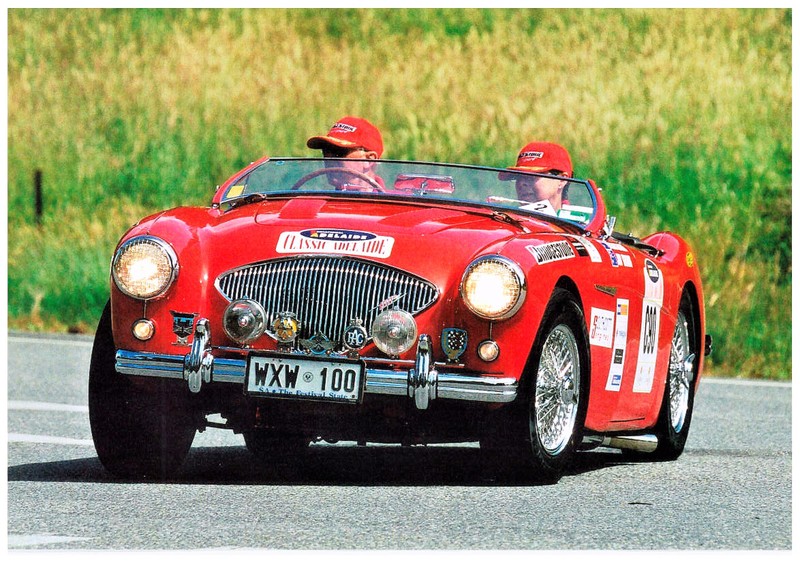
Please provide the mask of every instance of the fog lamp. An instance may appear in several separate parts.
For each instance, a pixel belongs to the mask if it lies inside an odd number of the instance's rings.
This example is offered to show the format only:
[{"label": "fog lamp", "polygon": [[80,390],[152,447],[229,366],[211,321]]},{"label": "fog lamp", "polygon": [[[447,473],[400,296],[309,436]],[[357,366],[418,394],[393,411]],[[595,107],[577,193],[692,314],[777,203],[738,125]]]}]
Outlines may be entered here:
[{"label": "fog lamp", "polygon": [[135,338],[139,340],[144,341],[151,339],[154,335],[155,329],[153,322],[147,319],[140,319],[135,321],[132,327],[132,332]]},{"label": "fog lamp", "polygon": [[259,337],[264,333],[266,324],[266,313],[263,308],[257,301],[246,299],[231,302],[226,309],[223,315],[223,328],[225,332],[232,340],[244,344],[253,341]]},{"label": "fog lamp", "polygon": [[500,351],[499,346],[497,343],[491,340],[485,340],[479,344],[478,349],[478,355],[483,361],[490,362],[496,360],[499,356]]},{"label": "fog lamp", "polygon": [[385,310],[377,316],[371,326],[371,332],[374,343],[381,351],[390,356],[397,356],[407,351],[413,346],[417,336],[417,327],[413,316],[404,310]]}]

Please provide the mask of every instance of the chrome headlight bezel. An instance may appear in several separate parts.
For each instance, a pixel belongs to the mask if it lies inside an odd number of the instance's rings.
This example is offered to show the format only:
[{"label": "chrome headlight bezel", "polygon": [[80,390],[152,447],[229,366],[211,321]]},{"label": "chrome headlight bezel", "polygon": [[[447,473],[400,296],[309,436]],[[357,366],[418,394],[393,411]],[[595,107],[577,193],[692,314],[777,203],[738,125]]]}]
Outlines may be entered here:
[{"label": "chrome headlight bezel", "polygon": [[[518,264],[512,260],[500,255],[485,255],[474,260],[467,266],[462,277],[459,289],[462,299],[471,312],[481,318],[489,320],[504,320],[510,318],[518,312],[524,302],[527,292],[527,286],[524,273]],[[481,279],[473,279],[474,275],[483,269],[492,267],[500,268],[494,276],[494,281],[489,277],[484,280],[484,284],[491,283],[491,287],[476,288],[475,284],[481,283]],[[475,298],[480,295],[486,301],[487,295],[491,295],[499,288],[505,291],[495,296],[500,300],[497,306],[490,308]],[[508,295],[504,302],[502,301],[503,295]],[[492,272],[488,272],[487,276],[493,276]]]},{"label": "chrome headlight bezel", "polygon": [[[172,285],[177,277],[179,269],[179,265],[176,253],[169,244],[157,237],[149,235],[142,235],[131,238],[118,248],[111,262],[111,271],[112,277],[118,289],[124,294],[132,298],[142,300],[151,300],[163,296]],[[150,289],[145,290],[141,289],[137,290],[135,286],[135,280],[126,279],[126,275],[119,265],[131,251],[145,248],[149,250],[154,249],[155,253],[150,258],[162,263],[156,265],[157,271],[154,276],[155,285]]]}]

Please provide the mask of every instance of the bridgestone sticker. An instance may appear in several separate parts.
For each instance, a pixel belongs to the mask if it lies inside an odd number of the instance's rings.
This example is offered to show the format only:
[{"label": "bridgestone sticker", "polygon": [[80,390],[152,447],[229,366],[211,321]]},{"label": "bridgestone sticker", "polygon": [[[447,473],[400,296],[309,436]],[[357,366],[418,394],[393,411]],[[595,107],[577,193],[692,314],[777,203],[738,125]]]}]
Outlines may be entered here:
[{"label": "bridgestone sticker", "polygon": [[612,358],[607,381],[606,390],[618,392],[621,386],[627,341],[629,304],[628,299],[618,299],[616,306],[616,326],[614,338]]},{"label": "bridgestone sticker", "polygon": [[530,245],[525,248],[533,255],[538,265],[566,259],[570,259],[576,257],[575,252],[570,244],[565,241],[560,241],[536,246]]},{"label": "bridgestone sticker", "polygon": [[276,252],[283,254],[305,253],[316,254],[340,254],[365,257],[386,258],[391,255],[394,242],[393,238],[357,231],[328,229],[324,230],[307,230],[300,232],[281,232],[276,248]]},{"label": "bridgestone sticker", "polygon": [[643,271],[644,283],[644,297],[642,305],[642,315],[638,354],[633,391],[639,393],[648,393],[652,390],[658,347],[658,340],[661,310],[663,303],[663,295],[664,291],[663,276],[657,266],[650,260],[646,260]]}]

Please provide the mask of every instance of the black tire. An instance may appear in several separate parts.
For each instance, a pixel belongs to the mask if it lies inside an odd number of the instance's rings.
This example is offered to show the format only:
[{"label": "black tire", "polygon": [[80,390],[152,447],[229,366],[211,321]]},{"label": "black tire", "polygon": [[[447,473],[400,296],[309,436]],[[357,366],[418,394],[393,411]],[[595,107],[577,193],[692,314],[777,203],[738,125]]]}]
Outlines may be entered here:
[{"label": "black tire", "polygon": [[[571,293],[557,288],[546,309],[520,388],[520,396],[506,413],[503,420],[497,420],[490,436],[483,445],[494,455],[503,456],[500,460],[513,475],[549,483],[558,481],[571,459],[580,441],[588,403],[589,341],[583,313]],[[555,359],[563,360],[561,377],[552,369]],[[564,424],[562,431],[557,431],[556,414]],[[552,408],[556,409],[553,419],[548,418]]]},{"label": "black tire", "polygon": [[[695,326],[694,308],[691,300],[686,292],[683,293],[671,347],[668,371],[663,398],[655,431],[658,441],[657,449],[650,455],[650,459],[665,461],[675,460],[682,454],[688,435],[692,416],[700,351]],[[692,359],[689,366],[688,358]]]},{"label": "black tire", "polygon": [[243,435],[246,447],[255,457],[261,461],[275,462],[290,457],[296,456],[305,452],[310,441],[308,438],[300,435],[287,435],[281,434],[274,430],[264,429],[257,429],[255,430],[245,431]]},{"label": "black tire", "polygon": [[135,384],[115,369],[115,349],[111,326],[110,304],[107,304],[100,319],[95,337],[90,366],[88,399],[90,424],[94,444],[100,461],[109,472],[118,477],[167,479],[177,473],[190,449],[197,428],[188,399],[188,388],[180,382],[157,379],[139,381]]}]

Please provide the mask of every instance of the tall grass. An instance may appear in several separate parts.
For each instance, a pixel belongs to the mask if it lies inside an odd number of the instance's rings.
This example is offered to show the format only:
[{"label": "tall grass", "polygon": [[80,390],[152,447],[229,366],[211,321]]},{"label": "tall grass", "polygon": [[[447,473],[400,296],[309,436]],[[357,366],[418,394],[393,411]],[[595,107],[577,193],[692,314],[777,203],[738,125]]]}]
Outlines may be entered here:
[{"label": "tall grass", "polygon": [[[25,10],[9,11],[9,321],[12,327],[41,329],[92,326],[105,299],[109,257],[116,240],[138,215],[179,204],[207,204],[214,187],[242,165],[265,154],[310,155],[304,140],[347,113],[365,116],[382,128],[388,158],[509,165],[519,148],[533,138],[559,141],[570,149],[578,176],[596,179],[620,228],[642,234],[666,228],[683,234],[694,246],[705,280],[708,326],[718,345],[708,368],[718,373],[789,378],[791,368],[791,10]],[[41,227],[34,226],[31,181],[36,168],[44,172],[46,213]]]}]

